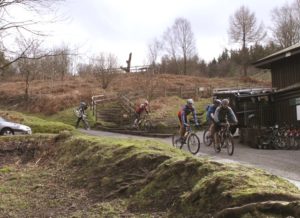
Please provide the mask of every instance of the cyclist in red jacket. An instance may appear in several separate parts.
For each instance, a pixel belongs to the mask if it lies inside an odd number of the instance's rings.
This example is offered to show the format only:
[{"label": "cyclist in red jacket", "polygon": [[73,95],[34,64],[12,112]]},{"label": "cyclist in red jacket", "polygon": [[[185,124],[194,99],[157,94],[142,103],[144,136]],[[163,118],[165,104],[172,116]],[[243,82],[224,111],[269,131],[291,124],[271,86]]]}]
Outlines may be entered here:
[{"label": "cyclist in red jacket", "polygon": [[138,125],[139,120],[140,122],[141,116],[145,113],[149,114],[147,113],[149,113],[148,109],[149,105],[149,103],[146,99],[145,102],[141,104],[140,105],[135,111],[136,120],[135,118],[134,122],[134,126],[137,127]]}]

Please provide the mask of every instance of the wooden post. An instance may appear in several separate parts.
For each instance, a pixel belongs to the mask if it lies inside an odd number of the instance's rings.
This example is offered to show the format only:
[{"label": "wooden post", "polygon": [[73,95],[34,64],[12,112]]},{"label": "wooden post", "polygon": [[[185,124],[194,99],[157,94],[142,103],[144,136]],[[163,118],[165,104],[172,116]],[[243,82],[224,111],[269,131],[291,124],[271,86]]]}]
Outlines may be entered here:
[{"label": "wooden post", "polygon": [[195,99],[197,100],[199,96],[199,90],[196,85],[195,90]]},{"label": "wooden post", "polygon": [[95,112],[96,110],[95,115],[95,120],[97,123],[97,115],[98,117],[97,110],[97,105],[95,104],[94,108],[95,106]]},{"label": "wooden post", "polygon": [[179,95],[182,99],[183,96],[182,95],[182,87],[180,87],[179,91]]}]

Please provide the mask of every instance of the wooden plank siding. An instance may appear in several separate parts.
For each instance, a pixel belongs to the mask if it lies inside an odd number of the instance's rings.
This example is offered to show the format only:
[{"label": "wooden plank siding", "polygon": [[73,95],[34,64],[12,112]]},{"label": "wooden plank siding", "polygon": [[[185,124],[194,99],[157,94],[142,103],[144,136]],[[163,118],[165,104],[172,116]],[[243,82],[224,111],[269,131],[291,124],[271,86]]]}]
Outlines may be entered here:
[{"label": "wooden plank siding", "polygon": [[276,119],[275,117],[276,122],[280,125],[287,124],[291,125],[298,126],[300,123],[297,119],[296,112],[296,105],[291,105],[289,101],[296,98],[300,98],[300,87],[299,87],[292,90],[282,91],[284,92],[278,92],[274,94],[276,105],[275,104],[275,109]]},{"label": "wooden plank siding", "polygon": [[271,67],[272,81],[272,87],[274,88],[281,89],[287,87],[296,83],[300,82],[300,55],[296,55],[280,61],[276,62],[273,63]]}]

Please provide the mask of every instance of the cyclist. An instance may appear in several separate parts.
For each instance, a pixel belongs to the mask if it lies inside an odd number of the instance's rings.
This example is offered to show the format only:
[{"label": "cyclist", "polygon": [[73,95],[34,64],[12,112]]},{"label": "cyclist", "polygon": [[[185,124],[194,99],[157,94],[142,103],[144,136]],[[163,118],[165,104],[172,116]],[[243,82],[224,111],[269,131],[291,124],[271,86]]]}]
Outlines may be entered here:
[{"label": "cyclist", "polygon": [[222,125],[229,125],[229,123],[228,122],[236,124],[238,123],[238,121],[233,111],[229,105],[229,100],[227,99],[223,99],[221,102],[221,106],[219,106],[216,110],[214,114],[214,120],[216,125],[212,129],[212,130],[211,134],[215,136],[214,138],[215,143],[219,146],[219,143],[218,138],[215,133],[219,131],[220,131]]},{"label": "cyclist", "polygon": [[184,136],[190,125],[189,124],[187,118],[187,116],[191,113],[193,114],[193,118],[196,126],[200,126],[199,125],[196,115],[196,111],[194,106],[194,102],[193,99],[189,99],[188,98],[186,106],[185,104],[178,113],[178,117],[180,124],[180,134],[182,142],[184,142]]},{"label": "cyclist", "polygon": [[[77,129],[81,120],[82,120],[86,126],[86,121],[84,120],[86,116],[85,111],[88,107],[88,105],[84,102],[80,102],[80,104],[79,106],[76,110],[76,114],[78,118],[77,120],[76,127]],[[87,128],[88,129],[89,129],[88,125]]]},{"label": "cyclist", "polygon": [[144,102],[145,103],[140,104],[135,111],[135,115],[136,119],[134,121],[134,127],[138,127],[138,124],[142,116],[143,114],[144,116],[144,113],[148,114],[149,112],[148,107],[149,109],[149,103],[146,99]]},{"label": "cyclist", "polygon": [[221,104],[221,100],[217,99],[214,99],[212,105],[208,106],[207,114],[206,115],[206,119],[209,124],[209,133],[208,137],[210,137],[214,134],[211,134],[212,130],[213,129],[215,124],[214,119],[214,114],[216,110]]}]

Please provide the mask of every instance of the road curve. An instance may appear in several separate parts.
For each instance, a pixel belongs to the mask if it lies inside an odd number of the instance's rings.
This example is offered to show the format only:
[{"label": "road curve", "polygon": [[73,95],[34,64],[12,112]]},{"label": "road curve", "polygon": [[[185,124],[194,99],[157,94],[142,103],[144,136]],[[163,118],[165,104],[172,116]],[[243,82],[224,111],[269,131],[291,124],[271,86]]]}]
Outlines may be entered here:
[{"label": "road curve", "polygon": [[[263,169],[273,174],[284,178],[288,180],[293,183],[300,189],[300,150],[269,150],[255,149],[251,148],[246,145],[240,144],[236,138],[235,140],[235,150],[233,156],[228,156],[225,150],[220,153],[215,153],[213,147],[207,147],[202,143],[200,150],[197,156],[202,157],[209,157],[214,160],[221,162],[233,163],[237,163],[258,168]],[[87,130],[80,129],[81,132],[89,135],[98,136],[103,136],[121,138],[128,138],[151,139],[165,142],[171,145],[171,138],[165,138],[161,139],[148,137],[138,136],[116,133],[107,132],[103,131]],[[198,132],[197,134],[200,138],[202,142],[202,132]]]}]

